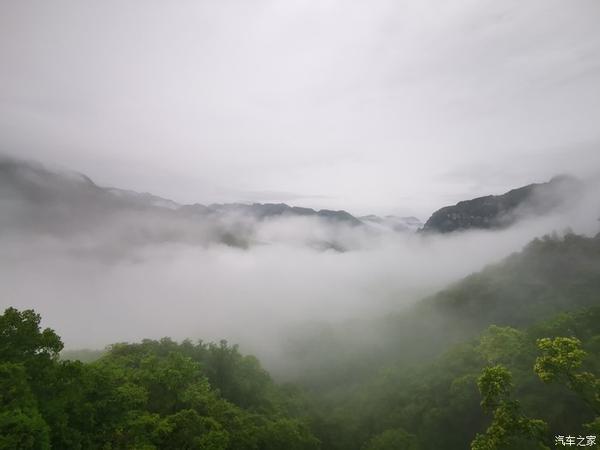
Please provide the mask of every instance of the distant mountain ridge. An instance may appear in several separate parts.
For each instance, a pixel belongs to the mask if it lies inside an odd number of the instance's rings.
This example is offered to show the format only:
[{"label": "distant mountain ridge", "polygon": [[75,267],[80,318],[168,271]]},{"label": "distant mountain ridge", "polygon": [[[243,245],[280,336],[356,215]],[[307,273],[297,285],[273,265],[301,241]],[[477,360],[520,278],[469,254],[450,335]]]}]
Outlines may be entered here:
[{"label": "distant mountain ridge", "polygon": [[319,219],[333,225],[338,224],[354,227],[367,227],[376,231],[388,230],[396,232],[416,231],[421,225],[418,219],[389,216],[382,217],[371,215],[358,218],[344,210],[316,209],[289,205],[284,203],[245,203],[183,204],[151,194],[116,188],[99,186],[87,176],[76,172],[49,169],[38,163],[0,156],[0,207],[9,208],[6,216],[14,216],[12,222],[17,223],[17,216],[24,220],[30,228],[41,229],[42,224],[49,224],[51,229],[63,231],[63,220],[72,219],[68,227],[79,227],[96,226],[106,215],[131,211],[155,212],[165,218],[192,220],[223,224],[221,219],[241,220],[248,218],[257,221],[279,218],[305,217]]},{"label": "distant mountain ridge", "polygon": [[361,220],[358,219],[349,213],[343,210],[336,211],[327,209],[317,210],[311,208],[292,206],[282,203],[254,203],[250,204],[238,203],[226,203],[224,204],[212,204],[207,206],[199,204],[189,205],[183,205],[178,209],[182,212],[189,212],[202,215],[215,214],[243,214],[254,218],[260,220],[272,217],[285,216],[283,217],[302,216],[317,217],[333,221],[342,222],[352,226],[359,226],[363,224]]},{"label": "distant mountain ridge", "polygon": [[435,211],[425,224],[422,230],[425,231],[445,233],[462,230],[473,229],[488,229],[501,228],[511,225],[520,219],[529,216],[537,216],[546,214],[567,203],[583,190],[583,183],[574,177],[564,175],[552,178],[549,182],[533,184],[511,190],[501,195],[490,195],[460,202],[452,206],[447,206]]},{"label": "distant mountain ridge", "polygon": [[[88,176],[76,172],[52,171],[35,162],[27,162],[0,156],[0,200],[7,213],[1,223],[10,223],[10,216],[15,211],[27,218],[26,222],[32,227],[43,218],[51,218],[53,227],[61,228],[60,217],[79,217],[78,225],[93,224],[109,213],[120,211],[154,211],[166,218],[191,220],[204,219],[218,221],[223,218],[266,220],[274,218],[307,217],[323,220],[331,224],[341,224],[353,227],[365,227],[375,232],[414,232],[418,231],[443,233],[471,229],[490,229],[506,227],[525,217],[546,214],[567,203],[583,190],[583,183],[574,177],[566,176],[556,177],[546,183],[531,184],[500,195],[490,195],[460,202],[455,205],[442,208],[433,213],[424,225],[415,217],[365,215],[357,217],[344,210],[315,209],[290,205],[283,203],[268,203],[182,204],[152,194],[96,185]],[[23,204],[35,205],[35,208],[23,209]]]}]

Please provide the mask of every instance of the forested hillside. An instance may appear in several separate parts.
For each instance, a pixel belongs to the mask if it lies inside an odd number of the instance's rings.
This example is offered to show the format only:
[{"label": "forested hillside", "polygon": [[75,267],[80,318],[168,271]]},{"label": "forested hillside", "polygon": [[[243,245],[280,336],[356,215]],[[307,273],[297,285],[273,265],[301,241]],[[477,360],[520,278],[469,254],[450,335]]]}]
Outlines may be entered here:
[{"label": "forested hillside", "polygon": [[339,329],[320,332],[290,348],[288,357],[296,361],[297,373],[288,376],[295,384],[276,384],[255,357],[243,355],[228,343],[176,342],[169,339],[112,345],[96,361],[85,363],[58,357],[63,345],[54,331],[40,328],[40,317],[31,311],[6,310],[0,318],[0,448],[11,449],[313,449],[384,450],[391,449],[554,449],[556,436],[581,437],[588,448],[597,448],[592,438],[600,433],[600,236],[590,238],[569,234],[563,237],[551,236],[531,242],[524,250],[420,302],[409,310],[372,321],[355,321]]},{"label": "forested hillside", "polygon": [[360,382],[383,365],[392,363],[416,364],[438,356],[453,345],[475,337],[491,325],[526,327],[560,313],[600,305],[600,234],[593,238],[568,233],[563,236],[548,236],[532,241],[521,251],[464,279],[428,298],[421,300],[405,310],[379,319],[347,322],[337,327],[328,326],[316,329],[310,338],[300,337],[290,344],[288,351],[294,355],[296,371],[303,370],[299,380],[292,370],[288,377],[311,387],[336,386]]}]

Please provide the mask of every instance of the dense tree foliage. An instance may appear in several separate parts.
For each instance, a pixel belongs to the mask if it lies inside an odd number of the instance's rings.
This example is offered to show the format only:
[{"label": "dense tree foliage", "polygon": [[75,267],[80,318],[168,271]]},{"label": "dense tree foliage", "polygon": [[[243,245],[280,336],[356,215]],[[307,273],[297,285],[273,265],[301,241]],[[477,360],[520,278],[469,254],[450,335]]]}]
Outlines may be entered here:
[{"label": "dense tree foliage", "polygon": [[[177,342],[167,339],[115,344],[100,353],[78,353],[78,359],[59,358],[63,343],[51,329],[40,329],[40,317],[32,311],[7,310],[0,317],[0,449],[224,449],[465,450],[521,450],[554,448],[554,435],[600,436],[600,239],[569,235],[535,240],[524,251],[463,280],[405,312],[375,321],[353,322],[341,333],[317,333],[308,342],[316,351],[301,353],[298,347],[289,351],[309,368],[295,377],[296,384],[277,385],[254,357],[241,354],[237,347],[225,343]],[[377,331],[365,334],[366,327]]]},{"label": "dense tree foliage", "polygon": [[504,366],[498,365],[485,368],[477,383],[482,396],[481,406],[488,411],[493,411],[493,420],[485,432],[477,435],[471,444],[471,450],[492,450],[505,448],[509,449],[549,449],[542,442],[548,441],[547,426],[543,421],[526,417],[521,412],[521,408],[518,401],[510,399],[512,384],[512,375]]},{"label": "dense tree foliage", "polygon": [[236,347],[223,342],[216,344],[184,342],[179,344],[168,339],[157,341],[146,340],[139,344],[115,344],[97,361],[87,364],[77,361],[59,360],[58,353],[63,347],[59,338],[51,329],[39,330],[40,317],[32,311],[18,311],[10,307],[0,318],[0,448],[5,449],[211,449],[312,449],[318,447],[318,440],[311,434],[303,418],[297,412],[298,394],[292,390],[277,387],[255,358],[241,355]]},{"label": "dense tree foliage", "polygon": [[[597,377],[592,375],[600,373],[600,307],[571,313],[566,313],[523,330],[507,327],[490,326],[480,337],[456,346],[432,362],[415,366],[406,366],[400,363],[383,369],[364,383],[319,396],[319,418],[324,424],[319,435],[325,448],[358,449],[382,435],[391,430],[404,430],[415,437],[414,449],[467,449],[473,441],[473,449],[531,449],[552,447],[554,435],[586,435],[600,422],[595,408],[598,392]],[[565,339],[581,342],[582,353],[576,355],[581,365],[575,365],[571,376],[579,381],[572,383],[559,364],[547,358],[564,358],[563,354],[553,357],[544,344],[548,338],[553,342]],[[555,371],[551,382],[542,375],[551,370]]]}]

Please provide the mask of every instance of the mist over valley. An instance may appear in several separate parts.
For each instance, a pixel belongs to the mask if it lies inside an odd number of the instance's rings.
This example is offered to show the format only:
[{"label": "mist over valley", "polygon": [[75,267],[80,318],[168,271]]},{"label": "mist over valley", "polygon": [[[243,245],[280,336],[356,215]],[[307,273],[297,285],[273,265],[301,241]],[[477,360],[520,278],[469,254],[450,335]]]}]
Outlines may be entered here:
[{"label": "mist over valley", "polygon": [[[52,171],[37,163],[5,158],[0,165],[2,176],[2,285],[12,304],[41,312],[47,324],[60,331],[67,348],[102,348],[114,341],[132,341],[169,336],[179,339],[230,340],[274,363],[290,331],[314,323],[331,325],[358,318],[372,318],[396,312],[463,277],[520,250],[530,240],[554,232],[571,231],[591,236],[598,232],[597,186],[592,182],[552,186],[521,199],[519,221],[510,209],[511,225],[488,229],[475,226],[449,235],[417,227],[413,218],[400,228],[401,218],[358,218],[345,211],[317,210],[278,204],[242,204],[184,205],[152,195],[97,186],[89,177],[70,171]],[[535,206],[543,201],[552,205],[542,210]]]}]

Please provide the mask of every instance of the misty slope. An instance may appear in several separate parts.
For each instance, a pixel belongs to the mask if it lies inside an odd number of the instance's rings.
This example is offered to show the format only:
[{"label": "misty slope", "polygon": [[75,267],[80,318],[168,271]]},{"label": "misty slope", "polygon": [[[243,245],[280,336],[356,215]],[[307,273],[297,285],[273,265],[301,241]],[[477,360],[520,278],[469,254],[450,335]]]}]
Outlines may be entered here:
[{"label": "misty slope", "polygon": [[423,228],[424,231],[434,231],[443,233],[474,228],[485,229],[506,227],[523,218],[530,216],[537,216],[546,214],[574,200],[583,191],[583,185],[579,180],[568,176],[554,177],[548,183],[533,184],[518,188],[501,195],[490,195],[460,202],[453,206],[448,206],[435,211],[425,224]]},{"label": "misty slope", "polygon": [[550,236],[534,240],[521,251],[462,280],[430,297],[422,300],[403,312],[389,315],[380,319],[348,322],[337,327],[329,326],[314,330],[311,338],[299,338],[291,342],[288,351],[295,359],[288,375],[301,367],[304,371],[303,380],[307,385],[324,386],[331,380],[354,383],[386,364],[396,360],[411,364],[426,360],[440,353],[454,343],[471,338],[492,324],[523,327],[562,312],[600,305],[600,233],[594,239],[568,233],[565,237]]},{"label": "misty slope", "polygon": [[27,162],[0,156],[0,199],[5,202],[13,201],[20,201],[35,205],[39,208],[58,209],[57,213],[61,213],[61,208],[65,208],[64,213],[76,214],[78,209],[82,209],[87,212],[95,208],[102,210],[125,208],[139,209],[144,208],[162,208],[175,209],[179,206],[175,202],[145,193],[141,193],[113,188],[105,188],[97,185],[87,176],[73,171],[51,170],[36,162]]},{"label": "misty slope", "polygon": [[475,324],[497,323],[517,326],[530,324],[534,321],[565,310],[597,306],[600,301],[600,233],[594,239],[567,233],[563,238],[547,236],[541,239],[536,239],[525,247],[523,251],[508,258],[499,264],[490,266],[425,301],[421,308],[433,307],[439,310],[442,314]]},{"label": "misty slope", "polygon": [[[600,329],[598,325],[600,310],[600,233],[594,239],[567,233],[564,237],[550,236],[534,240],[521,251],[423,300],[407,311],[376,320],[349,322],[337,328],[331,327],[315,330],[311,338],[290,346],[288,357],[296,359],[292,379],[308,388],[317,407],[317,435],[327,449],[379,448],[374,443],[399,435],[406,446],[382,448],[438,449],[466,449],[477,433],[482,433],[491,421],[480,406],[481,396],[477,390],[476,381],[485,367],[502,362],[514,375],[515,394],[531,417],[541,417],[551,429],[541,436],[544,443],[552,441],[554,435],[565,432],[591,434],[582,424],[599,419],[587,402],[562,386],[543,386],[533,369],[538,351],[536,341],[540,337],[574,336],[581,341],[589,354],[584,367],[594,373],[600,371]],[[538,447],[515,437],[515,443],[497,448],[527,450]]]},{"label": "misty slope", "polygon": [[87,176],[72,171],[54,171],[34,162],[25,162],[7,158],[0,158],[0,225],[5,229],[16,229],[21,232],[26,231],[64,235],[101,229],[113,219],[140,214],[140,224],[150,214],[165,218],[170,211],[166,208],[157,206],[156,202],[169,202],[164,199],[150,195],[100,187]]}]

